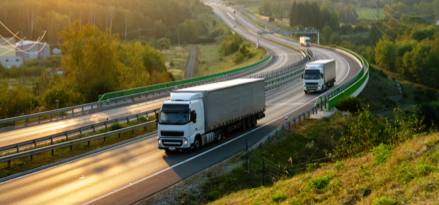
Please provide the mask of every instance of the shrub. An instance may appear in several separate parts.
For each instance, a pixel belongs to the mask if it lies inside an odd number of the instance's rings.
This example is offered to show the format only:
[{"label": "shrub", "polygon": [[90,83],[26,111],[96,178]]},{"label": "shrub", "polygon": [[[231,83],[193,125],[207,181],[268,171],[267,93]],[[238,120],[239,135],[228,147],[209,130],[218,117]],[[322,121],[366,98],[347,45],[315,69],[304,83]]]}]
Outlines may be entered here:
[{"label": "shrub", "polygon": [[387,145],[381,144],[378,146],[373,148],[372,151],[374,154],[374,160],[373,165],[376,166],[384,163],[385,162],[392,156],[393,152],[392,147]]},{"label": "shrub", "polygon": [[239,48],[243,40],[239,34],[235,33],[231,35],[229,35],[222,41],[220,51],[222,53],[225,55],[228,55],[233,53],[239,50]]},{"label": "shrub", "polygon": [[331,180],[332,179],[328,176],[322,176],[314,179],[309,182],[305,190],[318,189],[325,189],[328,185]]},{"label": "shrub", "polygon": [[373,201],[373,204],[371,205],[392,205],[397,204],[397,202],[390,198],[386,196],[383,196],[379,198],[375,198]]},{"label": "shrub", "polygon": [[222,35],[223,33],[224,35],[224,30],[220,28],[215,29],[213,32],[212,32],[210,36],[213,38],[215,38]]},{"label": "shrub", "polygon": [[272,197],[273,202],[279,203],[280,202],[284,201],[286,199],[286,195],[284,194],[277,194]]},{"label": "shrub", "polygon": [[275,21],[275,18],[271,16],[269,18],[269,22],[271,22]]},{"label": "shrub", "polygon": [[359,111],[361,111],[365,109],[365,107],[364,105],[359,98],[353,97],[349,97],[344,99],[335,105],[336,108],[341,111],[347,111],[355,114]]},{"label": "shrub", "polygon": [[112,130],[117,130],[123,128],[123,127],[120,123],[116,122],[112,124],[111,127]]},{"label": "shrub", "polygon": [[335,169],[340,170],[342,169],[344,165],[342,161],[337,161],[335,165]]},{"label": "shrub", "polygon": [[437,167],[428,165],[428,164],[423,163],[419,165],[416,168],[418,172],[420,175],[424,175],[424,176],[436,171],[437,171]]},{"label": "shrub", "polygon": [[239,52],[239,53],[236,54],[234,58],[234,61],[236,64],[244,60],[244,58],[245,58],[243,54]]}]

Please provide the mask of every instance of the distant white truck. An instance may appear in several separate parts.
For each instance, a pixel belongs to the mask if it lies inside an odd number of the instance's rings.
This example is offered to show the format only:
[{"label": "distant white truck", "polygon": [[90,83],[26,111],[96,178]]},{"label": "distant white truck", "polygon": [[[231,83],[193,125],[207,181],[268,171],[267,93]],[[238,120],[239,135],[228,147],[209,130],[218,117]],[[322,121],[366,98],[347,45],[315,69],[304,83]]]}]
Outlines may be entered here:
[{"label": "distant white truck", "polygon": [[208,143],[215,141],[219,141],[230,131],[237,128],[248,129],[257,125],[257,120],[265,117],[265,83],[264,79],[237,79],[233,80],[198,86],[178,90],[171,92],[170,100],[164,102],[161,109],[158,127],[158,149],[175,150],[196,149]]},{"label": "distant white truck", "polygon": [[326,60],[320,60],[309,63],[307,63],[304,72],[302,76],[304,85],[304,93],[317,92],[324,92],[329,88],[333,87],[336,80],[336,63],[334,59],[330,59]]},{"label": "distant white truck", "polygon": [[301,38],[300,36],[300,44],[301,46],[305,46],[307,47],[311,46],[311,41],[309,37],[302,36]]}]

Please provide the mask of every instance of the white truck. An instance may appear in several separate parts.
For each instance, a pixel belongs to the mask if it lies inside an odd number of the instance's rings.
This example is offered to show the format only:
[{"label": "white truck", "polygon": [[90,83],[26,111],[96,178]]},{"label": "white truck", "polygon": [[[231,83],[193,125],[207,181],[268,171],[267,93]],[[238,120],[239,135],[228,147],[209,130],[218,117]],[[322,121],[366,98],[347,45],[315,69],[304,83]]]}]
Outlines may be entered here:
[{"label": "white truck", "polygon": [[302,36],[301,38],[300,36],[300,44],[301,46],[305,46],[307,47],[311,46],[311,41],[309,37]]},{"label": "white truck", "polygon": [[161,109],[158,121],[158,148],[168,151],[192,149],[197,149],[202,146],[213,141],[219,141],[226,136],[228,132],[238,128],[247,129],[256,126],[257,120],[265,117],[265,83],[264,79],[236,79],[233,80],[181,89],[171,92],[170,100],[164,102]]},{"label": "white truck", "polygon": [[330,59],[326,60],[320,60],[309,63],[307,63],[304,72],[302,76],[304,85],[304,93],[317,92],[323,92],[329,88],[333,87],[336,80],[336,63],[334,59]]}]

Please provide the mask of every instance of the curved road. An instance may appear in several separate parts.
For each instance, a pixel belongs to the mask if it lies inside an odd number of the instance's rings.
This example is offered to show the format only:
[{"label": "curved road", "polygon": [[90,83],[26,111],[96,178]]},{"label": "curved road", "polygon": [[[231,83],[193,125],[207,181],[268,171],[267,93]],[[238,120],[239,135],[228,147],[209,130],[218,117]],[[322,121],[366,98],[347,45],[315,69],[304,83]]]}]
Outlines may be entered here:
[{"label": "curved road", "polygon": [[[27,127],[7,132],[0,133],[0,147],[16,144],[25,141],[36,139],[58,133],[71,130],[105,121],[107,118],[112,119],[130,115],[158,108],[160,108],[163,102],[169,98],[165,97],[156,100],[139,103],[132,105],[114,108],[97,113],[75,117],[76,118],[71,118],[60,121]],[[267,66],[257,72],[251,73],[252,74],[269,71],[281,68],[301,60],[303,56],[294,50],[279,45],[264,39],[259,42],[261,46],[271,51],[274,61]],[[232,29],[235,24],[236,26],[235,31],[239,32],[243,37],[251,41],[256,42],[254,37],[255,35],[238,25],[225,13],[221,12],[220,13],[218,7],[213,10],[218,13]]]},{"label": "curved road", "polygon": [[[2,193],[2,203],[9,204],[128,204],[139,200],[169,186],[202,170],[226,159],[243,150],[246,140],[256,142],[285,121],[285,116],[292,117],[313,106],[318,96],[317,94],[307,95],[303,93],[302,81],[298,80],[266,93],[267,103],[266,117],[258,122],[258,126],[246,132],[236,132],[219,143],[212,144],[190,153],[173,153],[168,155],[162,150],[158,150],[155,137],[140,140],[80,159],[0,184],[0,193]],[[337,62],[337,79],[338,83],[350,78],[359,71],[360,67],[354,60],[344,54],[322,49],[312,48],[319,58],[335,58]],[[238,16],[233,18],[223,11],[215,8],[214,10],[227,24],[234,23],[234,19],[247,27],[251,26],[245,18]],[[247,30],[237,27],[235,31],[240,32]],[[278,69],[279,65],[268,69]],[[247,36],[255,40],[256,36]]]},{"label": "curved road", "polygon": [[194,48],[193,47],[189,47],[190,51],[188,64],[185,70],[185,79],[188,79],[193,77],[193,70],[195,63],[196,56],[196,52]]}]

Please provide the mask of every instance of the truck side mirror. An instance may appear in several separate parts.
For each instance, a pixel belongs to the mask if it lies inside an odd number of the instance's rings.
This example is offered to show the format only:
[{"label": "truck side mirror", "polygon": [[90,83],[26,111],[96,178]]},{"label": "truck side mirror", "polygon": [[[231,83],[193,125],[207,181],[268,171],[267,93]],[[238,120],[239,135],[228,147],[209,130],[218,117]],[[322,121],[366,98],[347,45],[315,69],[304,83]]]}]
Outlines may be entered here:
[{"label": "truck side mirror", "polygon": [[158,124],[159,120],[159,113],[155,113],[155,115],[156,119],[155,119]]},{"label": "truck side mirror", "polygon": [[196,121],[197,115],[195,111],[193,111],[191,112],[190,121],[193,121],[191,122],[196,123]]},{"label": "truck side mirror", "polygon": [[301,75],[302,79],[304,78],[304,74]]}]

